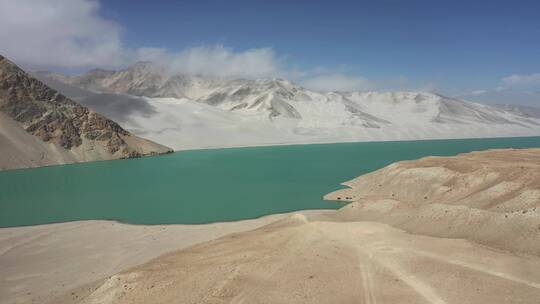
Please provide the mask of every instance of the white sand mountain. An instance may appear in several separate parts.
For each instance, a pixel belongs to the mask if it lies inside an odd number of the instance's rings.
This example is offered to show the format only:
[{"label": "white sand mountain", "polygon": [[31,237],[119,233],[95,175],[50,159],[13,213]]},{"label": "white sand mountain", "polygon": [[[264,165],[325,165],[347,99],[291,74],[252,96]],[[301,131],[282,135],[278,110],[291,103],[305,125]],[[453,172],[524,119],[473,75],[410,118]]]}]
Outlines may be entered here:
[{"label": "white sand mountain", "polygon": [[157,154],[169,152],[169,148],[133,135],[114,122],[101,115],[78,104],[36,79],[30,76],[6,58],[0,56],[0,170],[87,161],[137,157],[149,154]]},{"label": "white sand mountain", "polygon": [[[145,61],[120,71],[94,70],[82,75],[69,77],[51,73],[38,73],[37,77],[69,95],[68,87],[93,91],[94,97],[79,101],[92,108],[94,104],[104,104],[98,100],[105,95],[110,103],[114,103],[113,93],[120,99],[132,98],[136,105],[142,105],[152,110],[145,112],[137,111],[119,118],[119,123],[128,130],[177,149],[182,149],[217,146],[243,146],[268,144],[387,140],[513,136],[529,136],[540,135],[540,118],[510,109],[473,103],[425,92],[314,92],[283,79],[264,79],[256,80],[211,78],[202,76],[170,75],[165,70]],[[117,115],[105,108],[97,109],[106,115]]]},{"label": "white sand mountain", "polygon": [[432,157],[395,164],[347,183],[351,188],[332,193],[327,198],[344,198],[354,202],[335,212],[309,216],[298,214],[248,232],[237,233],[164,255],[141,265],[72,291],[52,303],[338,303],[536,303],[540,297],[540,214],[536,208],[540,208],[540,149],[525,150],[501,150],[466,154],[455,157]]}]

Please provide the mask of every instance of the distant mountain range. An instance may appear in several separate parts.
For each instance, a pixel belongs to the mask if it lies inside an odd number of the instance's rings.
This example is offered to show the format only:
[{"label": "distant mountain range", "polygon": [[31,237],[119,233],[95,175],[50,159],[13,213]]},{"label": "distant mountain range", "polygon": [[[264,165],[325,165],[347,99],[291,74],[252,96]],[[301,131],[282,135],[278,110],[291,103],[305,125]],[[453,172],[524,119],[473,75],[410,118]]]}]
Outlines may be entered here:
[{"label": "distant mountain range", "polygon": [[208,77],[170,74],[165,69],[148,62],[141,62],[120,71],[97,69],[78,76],[69,76],[39,71],[34,75],[44,82],[85,105],[116,120],[127,130],[178,150],[191,148],[262,145],[269,144],[387,140],[399,140],[540,135],[540,117],[535,110],[508,106],[493,106],[465,101],[427,92],[314,92],[284,79],[263,79],[257,80],[212,78]]},{"label": "distant mountain range", "polygon": [[166,147],[133,135],[115,122],[94,111],[82,106],[29,75],[3,56],[0,56],[0,169],[8,169],[87,161],[136,157],[149,154],[158,154],[172,151]]}]

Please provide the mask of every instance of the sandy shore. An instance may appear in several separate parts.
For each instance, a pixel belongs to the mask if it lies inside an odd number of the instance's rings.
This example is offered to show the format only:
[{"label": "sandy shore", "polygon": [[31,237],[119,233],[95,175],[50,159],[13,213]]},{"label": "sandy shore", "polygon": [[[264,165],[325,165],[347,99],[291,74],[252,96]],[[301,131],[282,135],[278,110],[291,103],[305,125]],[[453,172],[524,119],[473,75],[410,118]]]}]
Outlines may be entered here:
[{"label": "sandy shore", "polygon": [[540,258],[513,254],[491,249],[465,240],[438,238],[410,234],[385,224],[370,222],[333,222],[322,220],[311,220],[299,214],[252,231],[234,234],[209,242],[166,254],[144,264],[116,274],[109,278],[71,291],[53,301],[58,304],[78,303],[91,304],[116,303],[334,303],[431,303],[435,304],[456,303],[536,303],[540,297]]},{"label": "sandy shore", "polygon": [[[251,230],[286,217],[288,214],[276,214],[257,219],[201,225],[158,225],[152,226],[123,224],[110,221],[82,221],[56,224],[0,229],[0,303],[43,303],[74,288],[105,278],[116,273],[137,265],[170,251],[185,248],[195,244],[212,240],[231,233]],[[305,215],[323,214],[328,211],[303,211]]]}]

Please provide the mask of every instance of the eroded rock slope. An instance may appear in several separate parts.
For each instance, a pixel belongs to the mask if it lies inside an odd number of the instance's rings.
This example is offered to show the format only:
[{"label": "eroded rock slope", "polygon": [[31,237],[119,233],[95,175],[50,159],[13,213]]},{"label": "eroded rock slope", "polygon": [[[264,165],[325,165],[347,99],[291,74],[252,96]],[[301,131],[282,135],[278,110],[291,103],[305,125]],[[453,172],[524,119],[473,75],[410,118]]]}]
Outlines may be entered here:
[{"label": "eroded rock slope", "polygon": [[[97,160],[137,157],[145,155],[171,152],[169,148],[135,136],[125,130],[113,121],[82,106],[30,76],[16,65],[4,57],[0,56],[0,109],[2,124],[10,127],[3,128],[0,139],[4,152],[0,159],[0,168],[4,169]],[[17,154],[15,151],[35,150],[33,146],[42,146],[43,150],[36,155],[31,155],[33,151],[26,154]],[[28,133],[29,137],[20,132],[16,132],[17,125]]]}]

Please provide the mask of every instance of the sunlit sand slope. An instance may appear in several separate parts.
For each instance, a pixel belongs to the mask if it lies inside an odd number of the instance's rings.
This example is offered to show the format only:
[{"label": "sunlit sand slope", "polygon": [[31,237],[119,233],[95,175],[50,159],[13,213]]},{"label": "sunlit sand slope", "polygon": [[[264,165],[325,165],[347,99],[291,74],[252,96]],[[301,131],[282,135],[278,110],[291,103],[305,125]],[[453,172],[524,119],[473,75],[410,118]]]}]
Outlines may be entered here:
[{"label": "sunlit sand slope", "polygon": [[120,273],[86,288],[77,294],[68,294],[56,301],[62,303],[311,303],[532,303],[540,298],[540,260],[535,257],[521,257],[493,250],[462,240],[443,239],[409,234],[384,224],[365,222],[340,222],[309,221],[302,215],[296,215],[250,232],[235,234],[160,257],[140,266]]},{"label": "sunlit sand slope", "polygon": [[540,255],[540,149],[513,150],[507,149],[464,154],[456,157],[429,157],[414,161],[399,162],[377,171],[344,183],[349,189],[340,190],[326,196],[327,199],[354,201],[336,213],[335,219],[351,221],[374,221],[386,223],[413,233],[452,238],[463,238],[501,249]]}]

